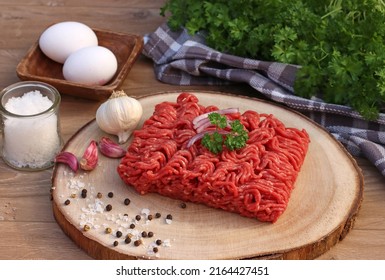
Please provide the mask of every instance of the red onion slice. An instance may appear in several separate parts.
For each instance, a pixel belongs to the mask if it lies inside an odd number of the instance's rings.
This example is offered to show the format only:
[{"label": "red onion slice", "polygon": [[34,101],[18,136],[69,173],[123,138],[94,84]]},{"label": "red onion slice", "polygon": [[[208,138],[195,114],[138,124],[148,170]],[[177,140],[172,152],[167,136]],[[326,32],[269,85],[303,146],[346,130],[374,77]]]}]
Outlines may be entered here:
[{"label": "red onion slice", "polygon": [[199,122],[204,119],[208,117],[209,114],[214,113],[218,113],[223,115],[228,114],[238,113],[239,112],[239,108],[225,108],[227,109],[222,109],[202,114],[193,119],[192,123],[193,123],[194,126],[196,126],[198,122]]},{"label": "red onion slice", "polygon": [[196,128],[206,125],[207,123],[211,124],[211,123],[208,117],[207,117],[205,118],[204,118],[196,122],[195,125],[193,122],[194,129],[198,129]]},{"label": "red onion slice", "polygon": [[204,137],[205,134],[214,134],[212,133],[216,132],[223,135],[229,133],[229,131],[221,130],[211,130],[207,131],[204,131],[200,132],[195,135],[189,140],[187,144],[187,148],[190,148],[195,142]]},{"label": "red onion slice", "polygon": [[[212,124],[208,118],[207,117],[207,121],[206,122],[202,122],[202,124],[200,121],[200,126],[195,127],[196,132],[199,133],[203,131],[204,131],[210,127],[211,127],[215,128],[216,126]],[[225,126],[229,128],[231,127],[230,122],[231,121],[227,120],[227,126]]]}]

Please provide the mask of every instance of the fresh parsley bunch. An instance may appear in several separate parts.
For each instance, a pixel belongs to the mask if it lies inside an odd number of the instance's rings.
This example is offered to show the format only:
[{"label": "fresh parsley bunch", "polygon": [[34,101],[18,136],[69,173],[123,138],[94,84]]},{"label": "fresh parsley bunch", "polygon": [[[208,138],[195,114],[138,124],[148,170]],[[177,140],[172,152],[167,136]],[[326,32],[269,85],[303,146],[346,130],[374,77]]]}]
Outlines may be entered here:
[{"label": "fresh parsley bunch", "polygon": [[[227,117],[218,113],[209,113],[208,117],[211,123],[217,128],[217,130],[208,132],[203,136],[202,141],[202,145],[206,147],[210,152],[217,154],[222,152],[224,146],[231,151],[240,149],[247,145],[245,144],[249,138],[247,130],[245,130],[243,126],[239,120],[235,120],[228,123]],[[224,131],[224,129],[230,125],[230,131]]]},{"label": "fresh parsley bunch", "polygon": [[168,0],[161,9],[161,14],[168,17],[168,25],[175,30],[184,26],[192,35],[202,30],[206,35],[206,41],[208,45],[220,51],[240,56],[292,64],[301,65],[301,69],[298,71],[294,88],[297,95],[305,97],[317,96],[328,102],[351,106],[358,111],[367,119],[375,119],[384,106],[385,96],[385,5],[383,0],[268,0]]}]

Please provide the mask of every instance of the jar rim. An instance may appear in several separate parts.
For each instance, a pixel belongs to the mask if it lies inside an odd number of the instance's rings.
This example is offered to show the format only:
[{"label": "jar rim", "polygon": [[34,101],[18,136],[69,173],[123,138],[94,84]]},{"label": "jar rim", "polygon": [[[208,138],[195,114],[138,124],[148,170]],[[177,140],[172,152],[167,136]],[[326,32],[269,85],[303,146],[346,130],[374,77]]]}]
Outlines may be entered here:
[{"label": "jar rim", "polygon": [[[1,113],[11,117],[22,118],[28,118],[35,117],[49,113],[54,111],[59,105],[61,101],[61,96],[58,90],[50,84],[38,81],[22,81],[10,85],[3,89],[0,93],[0,109]],[[54,103],[50,107],[45,110],[35,114],[24,115],[20,114],[13,113],[7,110],[3,105],[3,99],[5,95],[9,92],[19,88],[29,88],[24,94],[30,91],[35,90],[44,89],[52,93],[54,97],[54,100],[50,100]],[[19,95],[22,96],[23,94]]]}]

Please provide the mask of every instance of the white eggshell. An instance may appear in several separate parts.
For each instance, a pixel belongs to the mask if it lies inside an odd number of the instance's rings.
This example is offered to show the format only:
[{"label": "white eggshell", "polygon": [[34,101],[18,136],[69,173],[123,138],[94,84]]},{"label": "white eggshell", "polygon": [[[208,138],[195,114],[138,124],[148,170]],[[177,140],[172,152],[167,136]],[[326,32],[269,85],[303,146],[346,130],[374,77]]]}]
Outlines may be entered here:
[{"label": "white eggshell", "polygon": [[118,63],[116,57],[110,49],[100,46],[93,47],[89,47],[81,49],[73,53],[68,57],[63,66],[63,75],[66,80],[89,85],[104,85],[113,77],[117,70]]},{"label": "white eggshell", "polygon": [[55,61],[60,63],[64,63],[68,56],[72,53],[80,49],[85,47],[96,46],[98,45],[98,39],[95,33],[91,28],[84,24],[79,22],[69,21],[57,23],[47,28],[41,35],[39,39],[39,46],[42,51],[46,56]]}]

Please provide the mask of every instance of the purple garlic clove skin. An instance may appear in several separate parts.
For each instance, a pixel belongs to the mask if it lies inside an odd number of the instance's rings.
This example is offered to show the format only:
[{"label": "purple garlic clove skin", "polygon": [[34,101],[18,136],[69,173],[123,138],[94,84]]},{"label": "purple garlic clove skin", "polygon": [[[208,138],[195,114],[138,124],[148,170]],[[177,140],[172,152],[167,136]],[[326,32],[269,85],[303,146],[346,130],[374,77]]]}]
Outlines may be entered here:
[{"label": "purple garlic clove skin", "polygon": [[84,170],[89,171],[93,170],[97,165],[98,161],[98,149],[96,141],[92,140],[91,141],[89,145],[85,151],[82,157],[79,162],[80,168]]},{"label": "purple garlic clove skin", "polygon": [[99,142],[98,144],[99,146],[100,152],[107,157],[112,158],[119,158],[123,157],[126,153],[126,151],[114,141],[107,137],[102,137]]},{"label": "purple garlic clove skin", "polygon": [[56,156],[54,161],[57,163],[63,163],[68,165],[75,173],[78,171],[79,165],[77,157],[72,153],[70,152],[64,151],[62,152],[61,152]]}]

